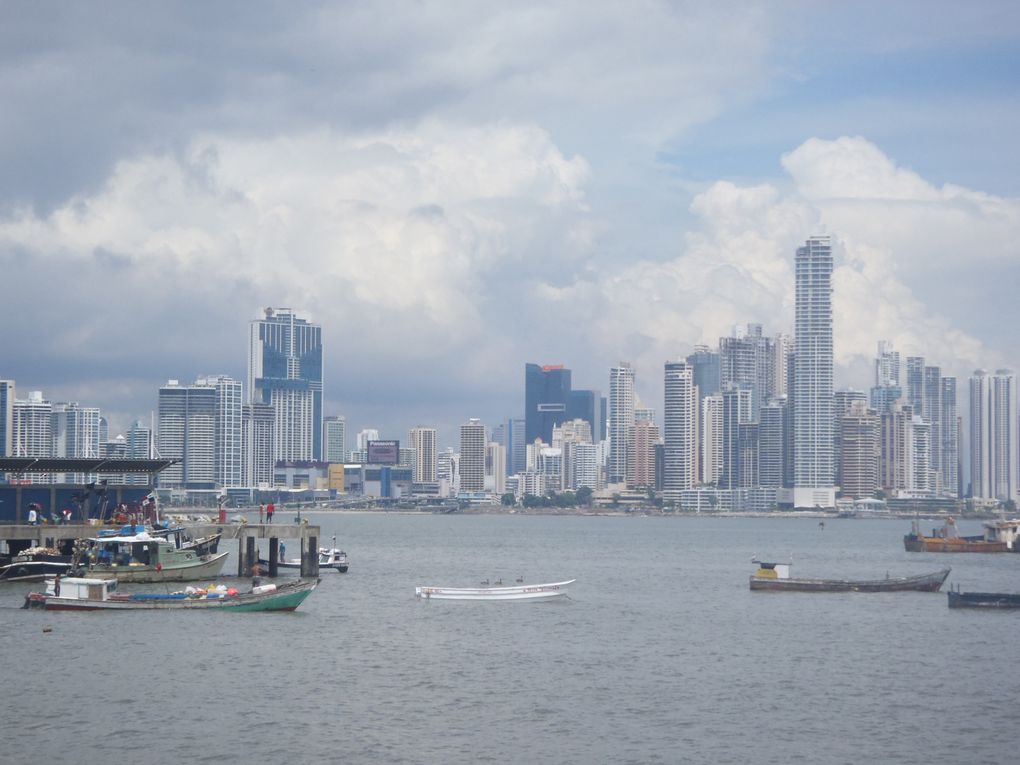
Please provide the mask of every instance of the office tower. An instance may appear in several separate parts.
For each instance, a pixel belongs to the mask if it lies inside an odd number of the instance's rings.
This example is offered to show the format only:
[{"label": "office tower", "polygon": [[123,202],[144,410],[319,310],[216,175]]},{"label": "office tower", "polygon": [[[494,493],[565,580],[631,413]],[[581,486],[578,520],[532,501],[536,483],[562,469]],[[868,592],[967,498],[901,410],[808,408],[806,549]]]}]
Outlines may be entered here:
[{"label": "office tower", "polygon": [[13,428],[15,392],[15,380],[0,379],[0,457],[8,457],[13,455]]},{"label": "office tower", "polygon": [[635,422],[635,371],[628,362],[621,362],[610,370],[609,395],[609,433],[610,449],[607,467],[607,480],[610,484],[623,482],[626,477],[629,444],[628,435]]},{"label": "office tower", "polygon": [[183,386],[176,380],[170,380],[159,391],[157,448],[162,458],[175,458],[181,461],[169,466],[158,475],[160,487],[200,489],[215,489],[215,446],[216,390],[209,386]]},{"label": "office tower", "polygon": [[[49,456],[65,458],[84,458],[101,456],[100,410],[93,407],[82,407],[74,402],[51,404],[51,430],[52,445]],[[54,475],[54,481],[58,483],[84,483],[97,479],[94,474],[71,473]]]},{"label": "office tower", "polygon": [[1012,370],[1000,369],[990,376],[983,370],[977,370],[970,380],[971,444],[971,494],[976,498],[1018,501],[1018,457],[1016,381]]},{"label": "office tower", "polygon": [[759,477],[758,482],[759,486],[779,488],[784,485],[785,443],[786,409],[787,405],[785,397],[771,400],[759,411],[758,467]]},{"label": "office tower", "polygon": [[457,471],[457,461],[456,456],[452,448],[448,447],[437,454],[437,477],[439,481],[446,481],[451,488],[454,485]]},{"label": "office tower", "polygon": [[911,419],[912,439],[912,449],[910,453],[910,476],[908,484],[911,495],[915,497],[929,497],[934,496],[937,479],[936,471],[932,467],[932,450],[931,425],[928,420],[915,413]]},{"label": "office tower", "polygon": [[245,404],[242,409],[242,457],[244,485],[251,487],[269,487],[273,485],[275,462],[272,455],[273,432],[276,420],[274,408],[269,404]]},{"label": "office tower", "polygon": [[415,450],[415,463],[412,478],[415,483],[433,483],[438,480],[437,469],[437,429],[428,427],[418,426],[410,429],[408,442],[411,448]]},{"label": "office tower", "polygon": [[699,397],[699,411],[705,397],[721,392],[720,352],[713,351],[703,345],[697,345],[694,352],[687,356],[686,360],[693,370],[694,385],[698,387]]},{"label": "office tower", "polygon": [[675,499],[678,491],[692,488],[697,480],[698,470],[697,447],[698,425],[697,420],[698,392],[693,380],[693,369],[687,362],[666,362],[665,367],[664,426],[664,470],[663,489]]},{"label": "office tower", "polygon": [[506,448],[501,444],[491,441],[485,446],[485,465],[484,490],[500,496],[506,492]]},{"label": "office tower", "polygon": [[551,443],[552,426],[566,420],[571,391],[571,371],[560,365],[550,365],[542,366],[528,363],[525,369],[525,443],[533,443],[536,438],[541,438],[544,443]]},{"label": "office tower", "polygon": [[484,426],[479,419],[472,418],[460,426],[460,453],[459,468],[460,478],[459,489],[461,493],[484,491],[485,446],[487,442]]},{"label": "office tower", "polygon": [[705,484],[718,485],[722,474],[723,466],[723,399],[721,393],[715,393],[701,399],[700,442],[700,481]]},{"label": "office tower", "polygon": [[795,390],[794,386],[796,361],[796,354],[792,351],[789,356],[787,368],[788,390],[784,412],[783,437],[784,441],[783,450],[783,481],[782,486],[792,492],[794,488],[794,461],[795,457],[794,442],[794,408]]},{"label": "office tower", "polygon": [[795,351],[794,401],[794,507],[835,507],[833,448],[833,330],[831,277],[833,268],[833,256],[829,237],[812,237],[796,252]]},{"label": "office tower", "polygon": [[289,308],[266,308],[263,319],[253,320],[250,325],[248,356],[248,404],[269,404],[274,408],[273,459],[289,461],[320,459],[322,452],[322,417],[323,353],[320,327],[296,316]]},{"label": "office tower", "polygon": [[753,421],[753,386],[749,384],[727,383],[722,393],[722,467],[718,484],[720,488],[729,489],[744,488],[746,482],[741,476],[741,426]]},{"label": "office tower", "polygon": [[942,377],[940,401],[941,409],[939,417],[940,422],[939,467],[941,475],[941,492],[944,496],[955,497],[961,496],[959,489],[960,476],[959,472],[960,453],[958,435],[957,382],[956,377]]},{"label": "office tower", "polygon": [[322,460],[328,463],[341,463],[346,461],[347,454],[346,443],[346,419],[342,416],[328,416],[323,418],[322,451]]},{"label": "office tower", "polygon": [[843,496],[855,499],[872,498],[879,485],[880,424],[878,416],[868,408],[864,400],[853,400],[839,418],[840,461],[837,465],[837,481]]},{"label": "office tower", "polygon": [[894,405],[903,398],[902,389],[898,386],[877,386],[871,388],[870,397],[870,407],[879,414],[892,410]]},{"label": "office tower", "polygon": [[526,458],[525,420],[521,418],[507,418],[505,425],[505,442],[507,449],[507,475],[515,475],[525,470]]},{"label": "office tower", "polygon": [[660,440],[659,428],[651,421],[646,419],[637,422],[633,425],[628,436],[628,441],[632,447],[628,450],[627,481],[627,486],[634,489],[649,488],[654,488],[656,483],[655,468],[655,446]]}]

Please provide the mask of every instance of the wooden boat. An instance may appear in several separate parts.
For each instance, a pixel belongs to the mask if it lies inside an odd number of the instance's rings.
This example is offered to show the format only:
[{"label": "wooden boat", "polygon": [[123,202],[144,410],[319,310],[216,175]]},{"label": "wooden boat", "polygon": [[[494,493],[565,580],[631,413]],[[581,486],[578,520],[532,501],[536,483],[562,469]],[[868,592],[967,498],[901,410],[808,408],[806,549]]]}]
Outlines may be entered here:
[{"label": "wooden boat", "polygon": [[812,578],[791,578],[790,573],[791,563],[773,563],[752,559],[760,568],[750,576],[750,589],[768,591],[843,592],[847,591],[863,592],[915,591],[938,592],[950,572],[949,568],[927,574],[905,577],[887,577],[883,579],[865,580],[820,579]]},{"label": "wooden boat", "polygon": [[[335,534],[332,538],[332,548],[321,547],[318,551],[318,563],[319,569],[330,568],[334,569],[340,573],[347,573],[349,566],[349,561],[346,553],[336,547],[336,537]],[[293,558],[286,560],[280,560],[277,565],[283,569],[301,569],[301,558]]]},{"label": "wooden boat", "polygon": [[85,577],[103,579],[116,579],[123,582],[145,583],[175,581],[195,581],[211,579],[219,575],[228,553],[201,554],[192,547],[178,548],[173,541],[151,536],[145,531],[129,536],[103,536],[86,540],[86,548],[80,551],[77,563],[71,566],[74,571]]},{"label": "wooden boat", "polygon": [[1020,551],[1020,546],[1015,545],[1019,521],[1005,521],[984,523],[985,531],[983,535],[961,536],[956,527],[954,518],[948,517],[942,527],[933,529],[930,537],[921,533],[919,521],[913,520],[911,533],[904,536],[905,551],[912,552],[966,553],[1000,553],[1012,551]]},{"label": "wooden boat", "polygon": [[1020,594],[1014,593],[999,593],[965,592],[951,590],[947,592],[949,608],[976,608],[999,609],[1020,609]]},{"label": "wooden boat", "polygon": [[92,611],[97,610],[169,610],[174,609],[201,610],[216,609],[234,611],[294,611],[316,587],[319,580],[298,580],[279,585],[275,584],[255,586],[248,592],[242,592],[222,586],[209,589],[188,588],[184,591],[169,593],[117,593],[117,581],[109,579],[81,578],[70,577],[60,580],[60,595],[55,594],[54,580],[50,580],[46,593],[29,593],[23,608],[42,608],[48,610]]},{"label": "wooden boat", "polygon": [[488,601],[499,600],[541,600],[559,597],[567,594],[566,587],[577,580],[572,579],[562,582],[539,584],[519,584],[512,586],[486,586],[467,588],[435,587],[423,586],[415,588],[416,597],[423,599],[470,600]]},{"label": "wooden boat", "polygon": [[0,581],[41,581],[56,574],[64,574],[69,570],[74,556],[62,554],[59,549],[43,547],[33,547],[24,550],[18,554],[13,556],[8,564],[0,567]]}]

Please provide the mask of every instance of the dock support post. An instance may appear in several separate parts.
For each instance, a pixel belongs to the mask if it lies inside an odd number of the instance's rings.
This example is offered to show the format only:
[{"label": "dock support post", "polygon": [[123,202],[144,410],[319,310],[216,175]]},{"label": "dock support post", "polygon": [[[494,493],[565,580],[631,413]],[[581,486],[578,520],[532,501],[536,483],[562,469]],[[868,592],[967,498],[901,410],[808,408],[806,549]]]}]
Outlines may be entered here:
[{"label": "dock support post", "polygon": [[269,541],[269,577],[276,577],[278,573],[278,561],[279,539],[278,537],[271,537]]},{"label": "dock support post", "polygon": [[310,578],[318,576],[318,549],[316,536],[308,536],[303,538],[302,543],[302,560],[300,573],[303,578]]},{"label": "dock support post", "polygon": [[246,538],[246,570],[244,575],[248,576],[253,575],[253,567],[257,564],[258,560],[256,542],[256,537],[250,536]]}]

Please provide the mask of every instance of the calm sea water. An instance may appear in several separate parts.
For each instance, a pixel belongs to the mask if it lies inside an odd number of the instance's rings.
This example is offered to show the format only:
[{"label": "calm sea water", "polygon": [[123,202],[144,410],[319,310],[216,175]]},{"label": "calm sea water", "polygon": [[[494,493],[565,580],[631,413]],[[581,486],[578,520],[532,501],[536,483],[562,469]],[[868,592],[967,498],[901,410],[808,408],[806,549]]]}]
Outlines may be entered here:
[{"label": "calm sea water", "polygon": [[[950,581],[970,590],[1020,591],[1020,555],[907,554],[900,541],[910,522],[850,520],[783,519],[321,514],[311,517],[351,555],[350,574],[324,573],[322,584],[295,614],[254,614],[167,612],[67,614],[17,610],[30,584],[0,587],[0,626],[5,686],[0,723],[6,752],[19,762],[230,763],[339,762],[364,763],[728,763],[1015,763],[1020,694],[1017,665],[1020,613],[949,611],[944,593],[855,594],[750,593],[751,556],[794,560],[794,572],[806,576],[897,576],[952,566]],[[531,582],[577,578],[569,600],[545,603],[417,602],[414,585],[470,585],[486,578],[510,582],[520,576]]]}]

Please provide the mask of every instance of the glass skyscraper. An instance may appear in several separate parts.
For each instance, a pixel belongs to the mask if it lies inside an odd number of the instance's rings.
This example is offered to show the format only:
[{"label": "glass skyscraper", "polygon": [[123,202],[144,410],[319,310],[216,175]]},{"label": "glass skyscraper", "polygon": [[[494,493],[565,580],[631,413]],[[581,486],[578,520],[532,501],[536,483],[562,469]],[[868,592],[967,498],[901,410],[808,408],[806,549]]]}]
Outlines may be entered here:
[{"label": "glass skyscraper", "polygon": [[264,318],[251,321],[248,354],[248,403],[253,404],[268,404],[274,409],[273,460],[291,461],[322,459],[322,433],[323,352],[320,326],[310,323],[287,308],[277,309],[265,308]]}]

